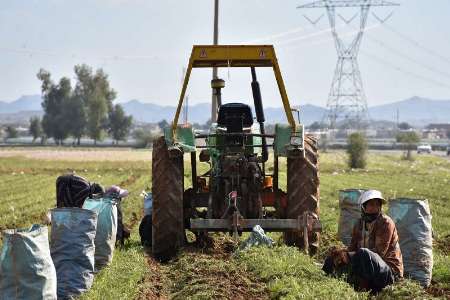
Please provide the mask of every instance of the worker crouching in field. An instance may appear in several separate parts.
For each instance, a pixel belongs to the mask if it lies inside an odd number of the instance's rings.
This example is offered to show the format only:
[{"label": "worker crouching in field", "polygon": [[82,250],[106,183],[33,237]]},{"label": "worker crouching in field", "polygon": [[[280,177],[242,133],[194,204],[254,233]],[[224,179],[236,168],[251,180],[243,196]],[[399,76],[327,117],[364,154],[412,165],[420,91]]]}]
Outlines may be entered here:
[{"label": "worker crouching in field", "polygon": [[381,209],[382,204],[386,202],[381,193],[375,190],[368,190],[361,195],[360,200],[362,216],[353,228],[351,244],[347,249],[332,249],[330,254],[325,261],[323,269],[327,274],[337,276],[346,275],[349,283],[354,285],[355,289],[360,290],[367,290],[373,293],[377,293],[382,290],[386,286],[403,277],[403,264],[396,227],[394,222],[390,217],[383,214]]}]

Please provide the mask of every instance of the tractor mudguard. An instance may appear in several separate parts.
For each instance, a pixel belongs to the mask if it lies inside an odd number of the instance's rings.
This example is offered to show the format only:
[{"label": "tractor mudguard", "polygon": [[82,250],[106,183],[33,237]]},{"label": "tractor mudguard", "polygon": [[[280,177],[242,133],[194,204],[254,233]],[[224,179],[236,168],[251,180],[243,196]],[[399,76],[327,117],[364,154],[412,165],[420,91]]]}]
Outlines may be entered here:
[{"label": "tractor mudguard", "polygon": [[288,152],[292,150],[296,150],[298,149],[300,153],[303,153],[304,147],[304,129],[302,124],[296,124],[296,129],[293,133],[291,126],[287,124],[280,124],[276,123],[275,128],[274,151],[275,155],[283,157],[287,157]]},{"label": "tractor mudguard", "polygon": [[176,135],[176,140],[175,144],[172,134],[172,127],[166,127],[164,130],[164,135],[166,143],[168,145],[169,153],[173,150],[181,150],[185,153],[196,152],[195,144],[195,140],[193,128],[190,126],[177,126]]}]

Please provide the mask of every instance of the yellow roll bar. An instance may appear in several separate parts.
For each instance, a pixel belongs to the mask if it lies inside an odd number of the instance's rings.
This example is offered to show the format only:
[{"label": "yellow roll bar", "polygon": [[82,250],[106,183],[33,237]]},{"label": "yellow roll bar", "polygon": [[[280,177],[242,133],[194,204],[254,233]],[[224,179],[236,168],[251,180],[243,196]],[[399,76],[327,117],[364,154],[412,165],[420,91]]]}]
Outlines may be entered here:
[{"label": "yellow roll bar", "polygon": [[191,54],[185,76],[175,116],[172,125],[172,135],[175,139],[179,117],[185,96],[192,68],[232,67],[272,67],[274,71],[275,76],[281,97],[288,122],[294,132],[296,128],[295,121],[291,109],[283,80],[273,45],[194,45]]}]

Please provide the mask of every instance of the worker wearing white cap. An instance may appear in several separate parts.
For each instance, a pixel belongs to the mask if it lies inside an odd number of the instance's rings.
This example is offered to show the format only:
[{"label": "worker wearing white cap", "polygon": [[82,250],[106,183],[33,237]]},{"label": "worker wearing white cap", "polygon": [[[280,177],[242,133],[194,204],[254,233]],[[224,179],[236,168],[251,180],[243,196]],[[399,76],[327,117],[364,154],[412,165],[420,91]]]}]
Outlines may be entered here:
[{"label": "worker wearing white cap", "polygon": [[346,250],[334,249],[329,258],[325,262],[323,269],[327,274],[334,273],[340,269],[349,274],[348,279],[357,289],[369,290],[374,293],[378,292],[388,285],[393,283],[397,279],[403,277],[403,264],[395,224],[390,217],[382,213],[382,204],[386,202],[380,191],[374,190],[367,190],[360,196],[359,201],[361,208],[361,218],[353,228],[351,244]]}]

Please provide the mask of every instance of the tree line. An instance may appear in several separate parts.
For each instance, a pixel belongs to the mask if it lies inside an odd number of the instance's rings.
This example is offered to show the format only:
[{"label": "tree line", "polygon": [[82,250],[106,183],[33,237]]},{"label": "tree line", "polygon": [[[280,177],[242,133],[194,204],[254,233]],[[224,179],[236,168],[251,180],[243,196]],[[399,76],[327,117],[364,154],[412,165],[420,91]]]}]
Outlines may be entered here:
[{"label": "tree line", "polygon": [[44,113],[42,120],[35,117],[30,119],[30,132],[33,137],[33,141],[40,137],[44,139],[53,138],[56,144],[61,145],[70,136],[76,139],[78,146],[83,135],[93,139],[95,144],[109,135],[115,143],[126,140],[132,126],[132,116],[127,116],[121,105],[113,103],[117,94],[111,87],[107,75],[102,69],[98,69],[94,72],[92,68],[84,64],[73,67],[76,81],[74,87],[68,77],[63,77],[56,83],[52,80],[50,72],[43,69],[39,70],[37,77],[41,82],[41,89],[43,101],[42,106]]}]

